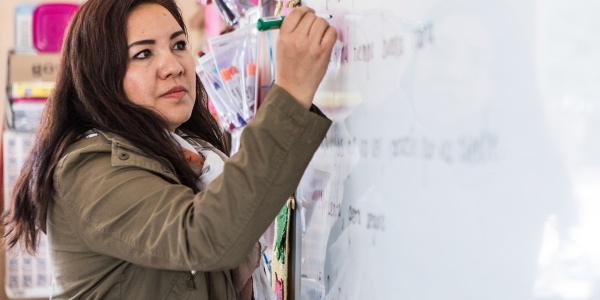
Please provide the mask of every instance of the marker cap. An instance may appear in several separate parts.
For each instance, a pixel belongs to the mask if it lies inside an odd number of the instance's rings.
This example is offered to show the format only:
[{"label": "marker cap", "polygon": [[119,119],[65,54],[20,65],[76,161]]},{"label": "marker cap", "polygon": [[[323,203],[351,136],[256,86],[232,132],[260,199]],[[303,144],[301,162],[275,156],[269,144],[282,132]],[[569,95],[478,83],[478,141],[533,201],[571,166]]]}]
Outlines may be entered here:
[{"label": "marker cap", "polygon": [[284,16],[270,16],[272,17],[267,17],[259,18],[257,22],[257,29],[260,31],[264,31],[275,28],[279,28],[284,20]]},{"label": "marker cap", "polygon": [[237,68],[236,67],[232,65],[232,66],[229,67],[229,71],[232,76],[233,76],[239,73]]},{"label": "marker cap", "polygon": [[255,76],[256,74],[256,66],[253,62],[249,62],[246,67],[247,74],[250,76]]},{"label": "marker cap", "polygon": [[225,69],[221,70],[220,74],[221,76],[224,81],[227,81],[231,80],[231,74],[229,70],[228,69]]}]

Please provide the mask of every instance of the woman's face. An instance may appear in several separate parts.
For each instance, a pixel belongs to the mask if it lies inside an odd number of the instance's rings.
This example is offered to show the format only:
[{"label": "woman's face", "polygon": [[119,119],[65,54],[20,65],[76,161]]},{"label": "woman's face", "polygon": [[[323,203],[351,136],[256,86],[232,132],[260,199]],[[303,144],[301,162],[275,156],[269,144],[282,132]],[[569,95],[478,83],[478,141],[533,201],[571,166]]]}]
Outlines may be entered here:
[{"label": "woman's face", "polygon": [[190,118],[195,99],[196,91],[195,63],[189,48],[186,35],[175,19],[168,10],[158,4],[143,4],[132,11],[128,16],[126,31],[128,50],[128,61],[123,85],[126,95],[130,101],[138,105],[154,110],[165,119],[169,131],[173,131]]}]

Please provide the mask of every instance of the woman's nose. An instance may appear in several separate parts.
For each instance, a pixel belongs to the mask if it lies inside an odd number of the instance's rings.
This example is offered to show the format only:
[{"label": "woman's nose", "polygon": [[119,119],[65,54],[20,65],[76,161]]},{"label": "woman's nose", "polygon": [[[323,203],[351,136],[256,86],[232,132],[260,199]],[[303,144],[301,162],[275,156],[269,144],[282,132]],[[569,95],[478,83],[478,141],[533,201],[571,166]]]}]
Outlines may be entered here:
[{"label": "woman's nose", "polygon": [[178,76],[184,73],[184,67],[173,53],[169,52],[161,56],[159,68],[159,74],[160,78],[165,79],[169,77]]}]

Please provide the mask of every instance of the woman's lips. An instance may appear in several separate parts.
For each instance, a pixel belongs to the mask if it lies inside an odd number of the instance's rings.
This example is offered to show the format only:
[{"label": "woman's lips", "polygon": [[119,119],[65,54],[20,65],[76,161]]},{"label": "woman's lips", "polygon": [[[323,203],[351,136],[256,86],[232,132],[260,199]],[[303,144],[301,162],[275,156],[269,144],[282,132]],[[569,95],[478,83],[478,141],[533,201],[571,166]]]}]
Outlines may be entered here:
[{"label": "woman's lips", "polygon": [[174,92],[170,92],[163,95],[162,97],[167,98],[175,98],[179,99],[183,97],[186,93],[186,91],[178,91]]},{"label": "woman's lips", "polygon": [[161,97],[168,98],[172,98],[179,99],[183,97],[187,92],[187,91],[184,87],[180,86],[178,86],[172,88],[162,95]]}]

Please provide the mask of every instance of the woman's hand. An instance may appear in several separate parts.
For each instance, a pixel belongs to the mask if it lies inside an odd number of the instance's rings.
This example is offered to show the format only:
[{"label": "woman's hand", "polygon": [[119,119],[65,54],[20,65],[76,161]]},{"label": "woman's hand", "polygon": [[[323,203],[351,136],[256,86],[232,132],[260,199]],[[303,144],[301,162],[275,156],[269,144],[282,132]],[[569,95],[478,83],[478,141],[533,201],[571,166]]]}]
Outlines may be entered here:
[{"label": "woman's hand", "polygon": [[292,10],[285,18],[280,28],[276,52],[276,66],[275,83],[284,89],[308,109],[311,105],[317,89],[326,72],[330,59],[331,52],[337,38],[337,30],[325,20],[316,16],[311,8],[305,7],[299,7]]}]

